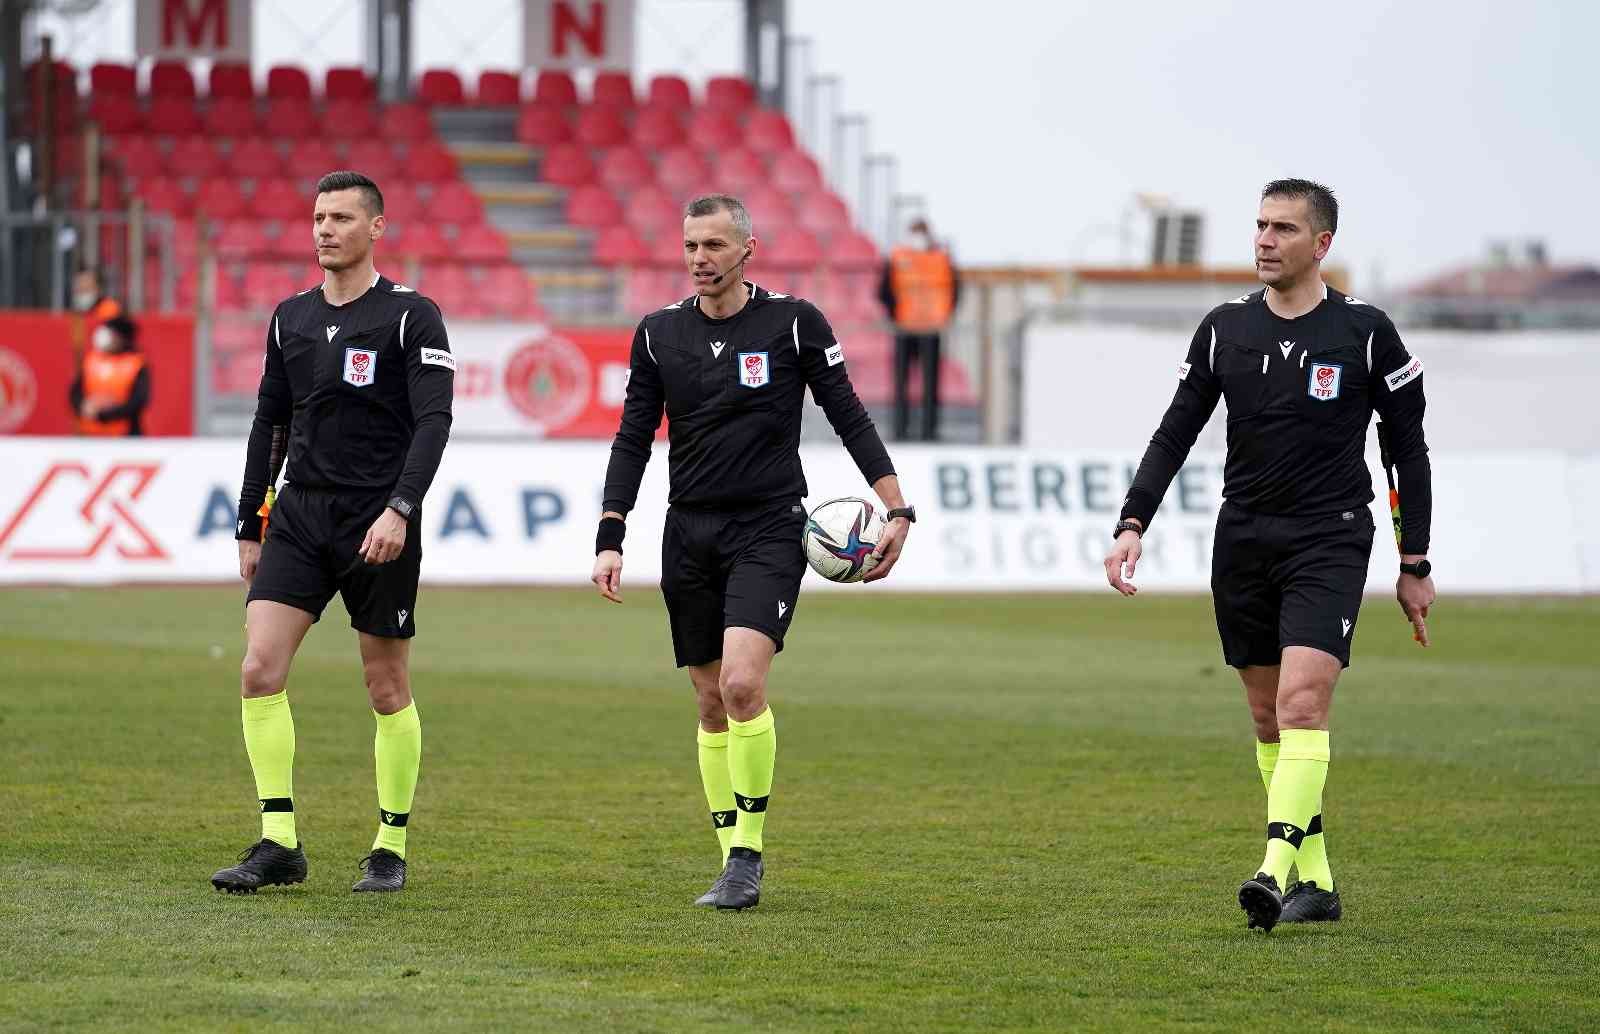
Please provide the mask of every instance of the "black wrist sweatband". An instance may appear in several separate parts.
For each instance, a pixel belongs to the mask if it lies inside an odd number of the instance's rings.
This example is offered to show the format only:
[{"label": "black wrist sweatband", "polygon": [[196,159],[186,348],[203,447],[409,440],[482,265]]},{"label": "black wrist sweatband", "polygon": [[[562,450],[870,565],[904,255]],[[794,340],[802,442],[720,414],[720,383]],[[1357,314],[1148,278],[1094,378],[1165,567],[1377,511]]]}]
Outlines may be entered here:
[{"label": "black wrist sweatband", "polygon": [[610,549],[621,553],[626,530],[625,520],[614,517],[602,517],[599,524],[596,540],[596,554]]}]

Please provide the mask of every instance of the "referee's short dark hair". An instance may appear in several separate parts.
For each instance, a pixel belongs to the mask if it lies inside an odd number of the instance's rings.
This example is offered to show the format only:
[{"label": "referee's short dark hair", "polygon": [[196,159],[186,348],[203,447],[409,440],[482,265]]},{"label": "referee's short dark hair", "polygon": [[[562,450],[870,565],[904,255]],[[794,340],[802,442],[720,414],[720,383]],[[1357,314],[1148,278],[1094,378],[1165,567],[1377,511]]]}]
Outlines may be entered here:
[{"label": "referee's short dark hair", "polygon": [[727,211],[736,229],[747,239],[753,235],[753,223],[747,210],[740,200],[730,195],[722,194],[709,194],[696,197],[689,202],[685,210],[685,218],[713,215],[720,211]]},{"label": "referee's short dark hair", "polygon": [[1261,196],[1263,200],[1270,197],[1282,197],[1292,199],[1306,199],[1315,232],[1327,231],[1336,233],[1338,218],[1338,202],[1332,190],[1325,185],[1306,179],[1286,178],[1272,181],[1265,185]]},{"label": "referee's short dark hair", "polygon": [[345,170],[331,172],[323,176],[316,185],[316,194],[320,194],[350,189],[356,189],[361,191],[363,203],[370,215],[376,216],[384,213],[384,203],[381,191],[373,180],[359,172]]}]

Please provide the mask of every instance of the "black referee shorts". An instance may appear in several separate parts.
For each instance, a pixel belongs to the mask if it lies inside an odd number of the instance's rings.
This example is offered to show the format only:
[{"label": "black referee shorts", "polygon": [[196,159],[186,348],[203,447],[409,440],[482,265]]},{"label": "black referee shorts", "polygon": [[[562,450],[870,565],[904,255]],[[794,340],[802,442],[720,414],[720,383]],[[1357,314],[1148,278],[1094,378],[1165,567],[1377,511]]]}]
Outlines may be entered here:
[{"label": "black referee shorts", "polygon": [[411,515],[401,555],[386,564],[368,565],[357,552],[371,526],[386,507],[389,492],[354,493],[302,488],[289,484],[280,491],[270,517],[258,568],[246,600],[276,601],[309,612],[316,621],[336,591],[341,594],[355,630],[388,638],[411,638],[415,633],[415,611],[421,556],[421,507]]},{"label": "black referee shorts", "polygon": [[1226,663],[1234,667],[1278,665],[1285,646],[1307,646],[1330,653],[1347,668],[1376,528],[1367,506],[1317,517],[1295,517],[1255,514],[1225,502],[1218,517],[1213,554],[1212,587],[1216,619]]},{"label": "black referee shorts", "polygon": [[746,627],[765,633],[781,652],[785,633],[792,620],[806,563],[801,538],[806,519],[805,509],[797,503],[786,502],[737,511],[709,512],[670,508],[666,516],[663,539],[661,587],[668,611],[677,666],[702,665],[721,658],[725,628]]}]

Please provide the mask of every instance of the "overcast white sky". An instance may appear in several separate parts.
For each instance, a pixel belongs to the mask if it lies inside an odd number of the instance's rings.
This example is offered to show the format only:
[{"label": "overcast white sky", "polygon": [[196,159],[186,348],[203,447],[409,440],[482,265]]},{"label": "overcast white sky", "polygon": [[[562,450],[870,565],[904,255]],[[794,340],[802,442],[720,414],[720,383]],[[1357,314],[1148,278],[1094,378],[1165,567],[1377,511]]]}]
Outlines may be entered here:
[{"label": "overcast white sky", "polygon": [[[1305,175],[1333,185],[1345,205],[1334,254],[1362,289],[1399,285],[1481,255],[1489,237],[1542,237],[1556,260],[1600,260],[1600,208],[1592,199],[1600,173],[1600,64],[1592,52],[1600,33],[1600,4],[1583,0],[1267,3],[1260,0],[940,3],[903,0],[789,0],[790,32],[813,40],[814,71],[841,75],[843,108],[869,116],[871,147],[899,156],[902,190],[924,195],[938,230],[968,263],[1070,263],[1118,259],[1117,226],[1133,192],[1155,192],[1206,212],[1208,261],[1246,263],[1259,184],[1279,175]],[[641,75],[681,69],[694,77],[737,69],[742,59],[741,5],[735,0],[638,0],[637,66]],[[418,0],[416,66],[509,67],[521,56],[518,0]],[[361,0],[278,0],[257,5],[257,63],[350,64],[364,55]],[[108,0],[93,29],[79,28],[79,54],[130,52],[131,0]]]}]

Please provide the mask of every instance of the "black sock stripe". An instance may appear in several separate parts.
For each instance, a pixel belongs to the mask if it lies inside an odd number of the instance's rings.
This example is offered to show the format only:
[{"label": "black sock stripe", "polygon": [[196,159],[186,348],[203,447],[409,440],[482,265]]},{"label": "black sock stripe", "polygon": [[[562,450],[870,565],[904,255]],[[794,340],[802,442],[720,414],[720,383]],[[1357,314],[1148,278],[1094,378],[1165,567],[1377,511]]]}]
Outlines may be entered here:
[{"label": "black sock stripe", "polygon": [[761,813],[767,810],[770,795],[758,797],[747,797],[736,793],[735,794],[737,808],[748,813]]},{"label": "black sock stripe", "polygon": [[736,824],[737,814],[737,810],[720,810],[710,812],[713,823],[714,829],[721,829],[731,827]]},{"label": "black sock stripe", "polygon": [[1307,836],[1313,836],[1323,834],[1322,814],[1316,814],[1310,821],[1305,834]]},{"label": "black sock stripe", "polygon": [[260,810],[264,813],[293,813],[294,809],[292,799],[288,797],[270,798],[260,799]]},{"label": "black sock stripe", "polygon": [[1307,833],[1293,824],[1278,822],[1268,822],[1267,827],[1267,838],[1288,841],[1297,851]]},{"label": "black sock stripe", "polygon": [[380,808],[380,823],[387,826],[398,828],[403,828],[407,825],[409,817],[409,813],[395,813],[389,812]]}]

